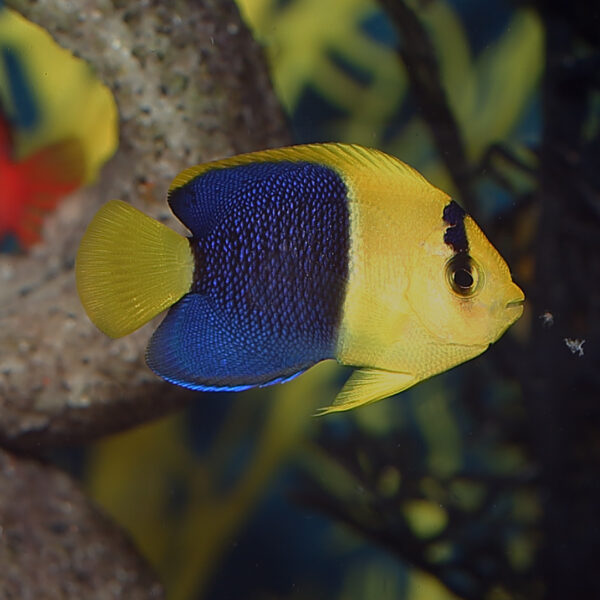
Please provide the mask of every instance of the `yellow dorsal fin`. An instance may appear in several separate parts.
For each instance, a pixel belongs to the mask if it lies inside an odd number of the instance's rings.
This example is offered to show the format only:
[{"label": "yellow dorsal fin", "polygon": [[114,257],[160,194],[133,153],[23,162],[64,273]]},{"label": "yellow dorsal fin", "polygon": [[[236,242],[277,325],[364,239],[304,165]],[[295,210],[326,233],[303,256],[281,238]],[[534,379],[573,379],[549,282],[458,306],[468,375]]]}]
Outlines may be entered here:
[{"label": "yellow dorsal fin", "polygon": [[336,168],[344,175],[345,170],[360,166],[370,166],[374,168],[397,172],[403,176],[430,185],[420,173],[398,159],[379,150],[352,144],[330,143],[291,146],[266,150],[244,154],[187,168],[177,175],[169,187],[169,193],[184,185],[196,177],[214,169],[221,169],[261,162],[279,162],[288,161],[297,162],[302,161],[313,162]]},{"label": "yellow dorsal fin", "polygon": [[331,406],[320,409],[317,414],[321,415],[329,413],[348,410],[380,400],[400,392],[417,383],[417,379],[414,375],[407,373],[400,373],[368,368],[362,368],[354,371],[337,396]]},{"label": "yellow dorsal fin", "polygon": [[78,293],[88,316],[99,329],[111,337],[121,337],[137,329],[158,314],[175,303],[190,290],[193,278],[194,260],[188,240],[171,229],[124,202],[113,200],[104,205],[96,214],[90,223],[81,241],[76,260],[76,276]]}]

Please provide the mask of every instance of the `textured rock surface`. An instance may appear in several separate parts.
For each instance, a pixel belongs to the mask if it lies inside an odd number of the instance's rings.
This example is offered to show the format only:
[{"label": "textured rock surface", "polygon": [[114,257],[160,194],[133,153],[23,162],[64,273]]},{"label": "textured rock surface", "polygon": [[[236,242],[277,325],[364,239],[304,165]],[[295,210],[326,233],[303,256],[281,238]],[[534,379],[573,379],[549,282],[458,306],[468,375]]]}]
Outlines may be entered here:
[{"label": "textured rock surface", "polygon": [[173,176],[186,166],[214,158],[288,143],[285,123],[270,87],[262,54],[242,24],[235,6],[230,0],[79,3],[66,0],[27,1],[15,0],[6,3],[46,28],[60,44],[91,63],[98,77],[113,90],[120,112],[120,147],[94,186],[79,191],[63,202],[44,227],[44,241],[27,256],[0,256],[0,444],[23,448],[87,439],[153,418],[189,400],[194,394],[163,383],[145,367],[143,352],[156,322],[119,341],[110,340],[93,327],[82,310],[76,294],[73,267],[78,241],[95,210],[108,199],[118,198],[129,201],[181,231],[165,203],[165,192]]},{"label": "textured rock surface", "polygon": [[[186,402],[195,395],[162,382],[147,369],[142,355],[155,323],[122,340],[112,341],[95,329],[84,314],[76,294],[73,267],[77,244],[94,211],[109,198],[125,199],[180,230],[166,205],[165,194],[171,179],[185,166],[213,158],[288,143],[284,120],[270,88],[262,54],[242,24],[233,2],[222,0],[190,2],[71,2],[67,0],[15,1],[6,3],[48,30],[58,43],[90,62],[99,78],[114,91],[120,114],[120,147],[95,184],[68,197],[45,225],[43,242],[25,256],[0,255],[0,446],[30,450],[95,437],[151,419]],[[0,599],[164,599],[163,589],[126,537],[95,509],[69,477],[52,467],[0,449]]]},{"label": "textured rock surface", "polygon": [[[165,194],[171,179],[185,166],[213,158],[288,143],[284,121],[271,90],[261,53],[242,24],[234,4],[227,0],[189,2],[70,2],[66,0],[16,1],[7,3],[46,28],[59,43],[90,63],[103,82],[113,90],[120,114],[120,149],[103,171],[96,184],[72,194],[45,224],[44,241],[25,256],[0,255],[0,446],[32,450],[69,441],[82,441],[146,421],[185,403],[195,395],[160,381],[144,365],[144,349],[156,322],[121,340],[110,340],[94,328],[85,315],[76,294],[73,267],[78,241],[97,207],[110,198],[125,199],[180,230],[166,204]],[[129,541],[92,506],[73,481],[53,467],[0,450],[0,599],[144,599],[163,598],[165,593]]]},{"label": "textured rock surface", "polygon": [[87,501],[83,494],[67,476],[54,468],[31,460],[17,457],[0,450],[0,598],[7,600],[104,599],[158,600],[164,598],[164,591],[147,565],[137,555],[130,541]]}]

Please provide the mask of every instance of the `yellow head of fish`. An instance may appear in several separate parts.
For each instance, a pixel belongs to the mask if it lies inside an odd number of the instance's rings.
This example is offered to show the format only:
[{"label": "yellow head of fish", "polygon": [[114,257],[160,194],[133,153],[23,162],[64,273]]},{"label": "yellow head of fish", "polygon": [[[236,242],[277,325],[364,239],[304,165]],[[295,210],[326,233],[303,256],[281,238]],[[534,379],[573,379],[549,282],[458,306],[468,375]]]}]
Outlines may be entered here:
[{"label": "yellow head of fish", "polygon": [[376,178],[366,171],[356,171],[351,187],[351,214],[353,251],[337,357],[342,363],[361,367],[354,372],[332,406],[324,411],[345,410],[384,398],[479,355],[522,315],[524,294],[512,280],[507,264],[475,223],[456,202],[405,164],[379,153],[373,157],[379,166]]},{"label": "yellow head of fish", "polygon": [[435,229],[415,253],[413,270],[420,275],[412,278],[407,290],[407,298],[416,315],[429,334],[425,347],[435,342],[447,346],[448,354],[452,354],[455,346],[479,348],[483,350],[498,339],[511,324],[522,315],[524,295],[518,286],[513,283],[508,266],[477,225],[467,214],[463,216],[464,233],[469,248],[457,252],[443,239],[447,237],[448,226],[443,232],[444,225]]}]

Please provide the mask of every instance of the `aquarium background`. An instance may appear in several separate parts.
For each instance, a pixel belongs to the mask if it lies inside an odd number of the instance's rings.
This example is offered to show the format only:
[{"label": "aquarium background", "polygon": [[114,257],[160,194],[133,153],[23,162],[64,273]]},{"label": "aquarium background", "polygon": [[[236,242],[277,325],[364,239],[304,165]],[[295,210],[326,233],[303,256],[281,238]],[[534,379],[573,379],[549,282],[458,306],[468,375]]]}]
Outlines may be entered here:
[{"label": "aquarium background", "polygon": [[[347,413],[313,417],[316,408],[329,404],[349,372],[328,362],[285,385],[239,393],[203,393],[171,416],[81,445],[44,452],[44,456],[79,479],[88,495],[127,532],[163,582],[169,599],[491,600],[600,597],[597,560],[600,550],[600,351],[600,174],[600,12],[587,2],[449,0],[237,0],[244,20],[264,49],[276,95],[283,105],[294,142],[344,141],[380,148],[406,161],[463,204],[505,258],[527,298],[524,316],[483,356],[384,401]],[[117,135],[108,116],[103,154],[96,144],[84,184],[96,180]],[[12,121],[26,155],[56,140],[33,134],[15,116]],[[11,80],[5,69],[1,97],[5,113],[15,107],[6,96]],[[27,252],[27,245],[7,234],[4,251]],[[39,93],[39,105],[50,112],[52,102]]]}]

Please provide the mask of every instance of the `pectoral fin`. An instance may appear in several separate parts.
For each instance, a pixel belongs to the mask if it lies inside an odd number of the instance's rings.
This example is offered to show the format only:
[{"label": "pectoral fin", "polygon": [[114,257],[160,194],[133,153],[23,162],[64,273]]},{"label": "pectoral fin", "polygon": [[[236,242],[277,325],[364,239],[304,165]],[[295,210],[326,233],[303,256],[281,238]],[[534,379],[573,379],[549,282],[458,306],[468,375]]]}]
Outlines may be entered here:
[{"label": "pectoral fin", "polygon": [[333,402],[331,406],[320,409],[317,414],[321,415],[329,413],[348,410],[380,400],[404,390],[418,382],[414,375],[409,373],[395,372],[366,368],[355,370]]}]

